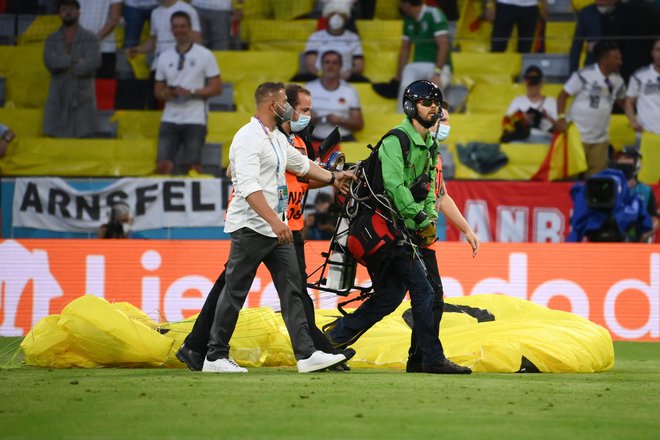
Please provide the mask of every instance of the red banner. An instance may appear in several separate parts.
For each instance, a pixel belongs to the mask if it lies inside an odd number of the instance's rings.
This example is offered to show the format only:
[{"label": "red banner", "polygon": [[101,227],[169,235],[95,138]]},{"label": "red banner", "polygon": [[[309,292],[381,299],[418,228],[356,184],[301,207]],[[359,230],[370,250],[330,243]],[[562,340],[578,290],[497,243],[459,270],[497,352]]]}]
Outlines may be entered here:
[{"label": "red banner", "polygon": [[[23,336],[40,318],[57,313],[71,300],[87,293],[113,301],[126,301],[140,308],[158,321],[179,321],[199,311],[213,283],[222,270],[228,257],[229,241],[99,240],[10,240],[0,241],[0,336]],[[525,299],[555,309],[576,313],[609,329],[614,339],[660,341],[660,245],[626,244],[517,244],[485,243],[476,258],[472,258],[469,246],[465,243],[437,243],[438,260],[446,296],[451,297],[489,293],[498,293]],[[271,306],[279,310],[279,301],[268,271],[262,266],[258,271],[246,303],[246,307]],[[308,271],[312,271],[322,263],[321,253],[328,250],[328,242],[307,242],[306,251]],[[344,298],[331,294],[311,291],[319,308],[332,309]],[[357,276],[357,284],[370,284],[365,269],[359,266]]]},{"label": "red banner", "polygon": [[[573,205],[569,191],[575,182],[513,182],[491,181],[447,181],[447,191],[482,242],[564,242],[570,230],[570,217]],[[449,241],[460,240],[460,231],[448,223],[446,236]],[[656,199],[660,199],[660,184],[652,187],[656,195]]]}]

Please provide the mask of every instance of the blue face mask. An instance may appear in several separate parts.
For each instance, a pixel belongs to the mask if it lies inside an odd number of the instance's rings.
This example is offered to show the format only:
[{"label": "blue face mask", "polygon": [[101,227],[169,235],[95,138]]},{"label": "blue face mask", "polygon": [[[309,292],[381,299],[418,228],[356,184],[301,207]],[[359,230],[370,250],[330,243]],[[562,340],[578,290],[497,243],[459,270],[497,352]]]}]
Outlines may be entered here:
[{"label": "blue face mask", "polygon": [[450,126],[441,124],[438,126],[438,130],[433,132],[434,135],[437,141],[443,141],[447,139],[449,135],[450,131]]},{"label": "blue face mask", "polygon": [[306,115],[300,114],[298,120],[293,121],[295,120],[290,121],[290,126],[292,131],[295,132],[299,132],[306,128],[309,123],[311,119],[311,117]]}]

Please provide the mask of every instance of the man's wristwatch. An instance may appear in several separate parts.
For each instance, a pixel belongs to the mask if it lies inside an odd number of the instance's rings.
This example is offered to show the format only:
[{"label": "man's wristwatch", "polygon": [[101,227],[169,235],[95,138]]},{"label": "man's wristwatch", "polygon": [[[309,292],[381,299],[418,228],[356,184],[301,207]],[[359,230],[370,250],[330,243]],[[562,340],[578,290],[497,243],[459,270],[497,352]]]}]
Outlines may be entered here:
[{"label": "man's wristwatch", "polygon": [[331,178],[329,182],[329,185],[333,185],[336,179],[336,176],[334,172],[331,172]]}]

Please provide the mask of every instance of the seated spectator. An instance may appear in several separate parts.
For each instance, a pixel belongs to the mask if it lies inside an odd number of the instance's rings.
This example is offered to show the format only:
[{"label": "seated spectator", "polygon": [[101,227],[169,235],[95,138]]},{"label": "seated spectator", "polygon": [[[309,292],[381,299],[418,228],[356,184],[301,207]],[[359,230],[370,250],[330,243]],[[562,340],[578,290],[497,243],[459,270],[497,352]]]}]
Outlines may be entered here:
[{"label": "seated spectator", "polygon": [[115,78],[116,56],[116,43],[114,31],[121,17],[121,0],[79,0],[81,6],[80,25],[87,30],[95,33],[100,41],[102,63],[96,73],[97,78]]},{"label": "seated spectator", "polygon": [[44,110],[44,135],[58,137],[79,138],[92,136],[96,133],[97,119],[95,88],[95,73],[101,64],[100,42],[95,34],[82,28],[79,24],[80,6],[77,0],[60,0],[58,11],[63,24],[59,29],[47,37],[44,49],[44,58],[45,64],[51,75],[49,91]]},{"label": "seated spectator", "polygon": [[139,45],[144,25],[150,18],[152,10],[159,5],[159,0],[123,0],[122,15],[124,19],[124,37],[123,48],[131,48]]},{"label": "seated spectator", "polygon": [[222,93],[222,84],[219,69],[215,58],[211,51],[193,41],[192,20],[186,12],[178,11],[171,15],[171,31],[176,39],[176,45],[162,53],[157,63],[154,91],[155,97],[165,103],[159,132],[157,173],[162,174],[171,174],[174,168],[174,161],[179,147],[184,149],[184,164],[189,172],[193,170],[199,172],[201,168],[201,150],[205,143],[207,130],[208,108],[207,99]]},{"label": "seated spectator", "polygon": [[192,0],[191,4],[197,11],[200,18],[202,42],[204,46],[211,50],[229,50],[232,36],[232,28],[240,23],[243,17],[243,0],[235,0],[232,7],[232,0]]},{"label": "seated spectator", "polygon": [[122,239],[129,238],[130,230],[133,220],[129,205],[124,202],[120,202],[112,204],[108,223],[101,225],[97,233],[97,238],[120,238]]},{"label": "seated spectator", "polygon": [[356,33],[346,29],[351,12],[351,2],[347,0],[332,0],[325,4],[322,14],[327,20],[328,28],[313,33],[308,39],[304,55],[304,66],[307,73],[316,77],[322,71],[320,61],[326,51],[334,51],[340,53],[342,58],[341,78],[347,81],[353,81],[368,82],[367,78],[362,75],[364,68],[364,55],[360,39]]},{"label": "seated spectator", "polygon": [[[399,56],[396,78],[399,82],[399,102],[403,102],[403,95],[407,86],[416,80],[429,80],[443,90],[450,84],[452,73],[452,66],[450,50],[451,44],[449,36],[448,22],[443,12],[437,8],[426,6],[422,0],[400,0],[400,8],[404,15],[402,41]],[[411,62],[410,55],[414,45],[414,51]]]},{"label": "seated spectator", "polygon": [[335,230],[337,218],[331,211],[333,203],[332,196],[326,192],[318,192],[314,202],[314,212],[307,215],[305,219],[304,235],[306,240],[329,240],[333,235]]},{"label": "seated spectator", "polygon": [[340,72],[342,65],[342,55],[335,51],[326,51],[322,57],[322,74],[319,79],[309,82],[306,87],[311,93],[314,104],[312,112],[312,123],[316,126],[312,134],[312,139],[315,143],[314,147],[318,149],[318,144],[330,134],[337,125],[343,141],[355,141],[353,132],[361,130],[364,125],[358,92],[353,86],[341,79]]},{"label": "seated spectator", "polygon": [[542,95],[543,77],[543,73],[539,67],[533,65],[528,67],[524,74],[524,78],[526,85],[526,94],[514,98],[507,109],[505,116],[505,120],[513,120],[517,114],[522,115],[524,124],[528,129],[528,134],[522,138],[508,140],[503,137],[502,142],[508,142],[511,140],[519,140],[530,143],[546,143],[550,141],[552,137],[552,133],[557,115],[557,104],[555,98]]},{"label": "seated spectator", "polygon": [[491,38],[491,52],[504,52],[507,47],[509,38],[510,38],[515,24],[518,33],[517,46],[517,52],[524,53],[531,53],[537,29],[539,18],[547,19],[547,0],[497,0],[493,9],[493,0],[484,0],[484,6],[485,18],[489,21],[493,21],[493,26]]},{"label": "seated spectator", "polygon": [[630,79],[626,96],[625,111],[632,127],[638,134],[647,131],[660,135],[660,39],[656,39],[651,53],[653,61],[650,65],[641,68],[634,73]]},{"label": "seated spectator", "polygon": [[595,44],[605,36],[611,36],[615,34],[614,9],[616,0],[596,0],[595,3],[585,7],[580,10],[577,15],[577,21],[570,53],[570,69],[571,73],[579,69],[581,66],[579,62],[582,54],[584,44],[586,43],[586,56],[584,65],[589,65],[595,63],[595,56],[593,51]]},{"label": "seated spectator", "polygon": [[8,127],[0,123],[0,158],[4,157],[8,148],[9,143],[12,141],[16,134]]}]

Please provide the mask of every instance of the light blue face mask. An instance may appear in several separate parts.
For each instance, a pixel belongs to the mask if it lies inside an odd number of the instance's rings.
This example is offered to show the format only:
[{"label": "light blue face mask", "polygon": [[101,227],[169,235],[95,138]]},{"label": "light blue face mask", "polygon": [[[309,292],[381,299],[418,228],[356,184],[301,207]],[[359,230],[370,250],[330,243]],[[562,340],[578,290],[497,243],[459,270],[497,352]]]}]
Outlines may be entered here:
[{"label": "light blue face mask", "polygon": [[298,120],[291,120],[290,123],[291,130],[294,132],[299,132],[306,128],[311,120],[311,117],[306,115],[300,114],[299,115]]},{"label": "light blue face mask", "polygon": [[434,135],[437,141],[443,141],[447,139],[449,135],[450,131],[450,126],[440,124],[437,131],[434,131]]}]

